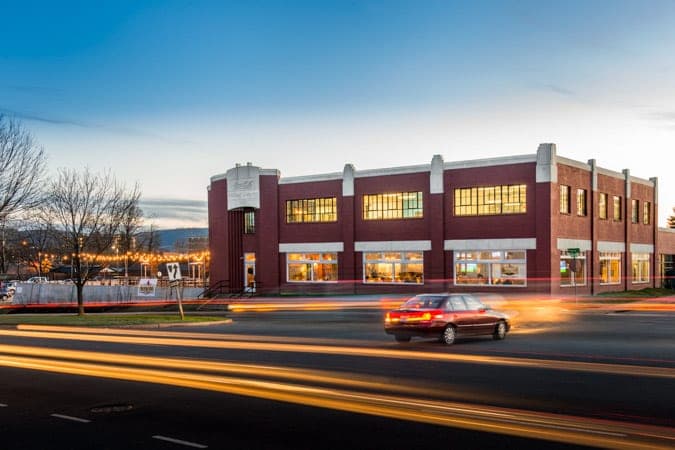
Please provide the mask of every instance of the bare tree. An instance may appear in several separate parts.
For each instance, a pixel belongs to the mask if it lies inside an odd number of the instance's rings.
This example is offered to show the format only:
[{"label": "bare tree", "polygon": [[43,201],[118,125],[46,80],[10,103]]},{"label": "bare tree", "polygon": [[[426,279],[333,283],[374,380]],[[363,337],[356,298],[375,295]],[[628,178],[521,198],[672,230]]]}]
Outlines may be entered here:
[{"label": "bare tree", "polygon": [[46,158],[44,151],[36,142],[31,134],[17,121],[0,114],[0,223],[4,223],[9,216],[23,209],[29,208],[35,205],[39,199],[40,182],[44,174]]},{"label": "bare tree", "polygon": [[128,188],[108,172],[96,175],[86,168],[80,172],[74,169],[61,169],[55,179],[51,181],[47,187],[45,200],[42,204],[42,212],[56,228],[56,235],[62,239],[65,247],[72,249],[73,279],[77,289],[78,311],[80,315],[84,315],[83,287],[98,270],[97,265],[101,256],[112,247],[123,226],[129,219],[129,215],[137,211],[140,192],[138,185]]}]

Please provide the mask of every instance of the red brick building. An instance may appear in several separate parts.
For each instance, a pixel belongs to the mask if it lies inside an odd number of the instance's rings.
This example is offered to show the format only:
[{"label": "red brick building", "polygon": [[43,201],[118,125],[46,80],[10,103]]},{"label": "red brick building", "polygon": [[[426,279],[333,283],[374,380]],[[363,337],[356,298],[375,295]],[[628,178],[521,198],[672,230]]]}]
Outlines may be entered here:
[{"label": "red brick building", "polygon": [[559,294],[576,292],[585,294],[646,288],[660,285],[664,259],[658,251],[661,239],[674,254],[672,234],[657,228],[658,180],[635,178],[627,169],[620,173],[598,167],[593,159],[584,164],[557,155],[555,144],[540,144],[537,154],[446,163],[440,155],[434,156],[430,164],[359,171],[348,163],[341,172],[283,179],[277,170],[262,169],[249,163],[212,177],[209,189],[209,237],[211,256],[211,285],[221,284],[233,290],[251,289],[263,293],[412,293],[426,291],[541,292]]}]

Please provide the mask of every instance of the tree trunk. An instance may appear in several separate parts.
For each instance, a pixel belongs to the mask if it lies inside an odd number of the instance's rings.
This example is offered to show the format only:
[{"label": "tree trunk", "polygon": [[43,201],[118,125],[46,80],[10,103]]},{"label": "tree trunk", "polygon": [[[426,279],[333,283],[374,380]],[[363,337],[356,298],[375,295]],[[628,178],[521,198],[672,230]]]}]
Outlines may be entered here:
[{"label": "tree trunk", "polygon": [[76,287],[77,291],[78,313],[79,316],[83,316],[85,313],[83,299],[83,285],[77,283]]}]

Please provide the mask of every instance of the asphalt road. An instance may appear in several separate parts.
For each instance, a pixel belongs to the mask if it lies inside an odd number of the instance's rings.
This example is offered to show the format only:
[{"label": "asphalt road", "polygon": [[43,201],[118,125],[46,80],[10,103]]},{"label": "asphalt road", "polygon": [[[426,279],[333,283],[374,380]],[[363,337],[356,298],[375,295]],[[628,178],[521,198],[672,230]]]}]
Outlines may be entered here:
[{"label": "asphalt road", "polygon": [[[568,313],[553,322],[532,321],[517,328],[503,342],[484,338],[465,339],[450,347],[428,340],[416,340],[403,346],[382,332],[380,311],[355,310],[334,312],[278,312],[230,314],[234,322],[228,325],[160,330],[146,336],[131,335],[116,343],[107,338],[37,336],[1,334],[2,345],[36,347],[41,361],[15,360],[11,350],[0,350],[0,436],[6,449],[209,448],[238,449],[354,449],[463,447],[468,448],[582,448],[582,444],[621,449],[620,442],[631,442],[622,429],[587,427],[594,426],[650,427],[673,434],[675,411],[675,316],[671,313]],[[265,383],[263,395],[253,383],[251,396],[230,390],[238,383],[198,366],[200,388],[194,387],[172,372],[157,373],[150,383],[137,381],[143,374],[125,375],[126,365],[106,375],[101,369],[79,368],[77,374],[60,373],[43,359],[57,359],[59,349],[103,353],[104,364],[132,364],[130,355],[145,355],[137,368],[166,357],[190,361],[238,362],[266,367],[256,374],[240,372],[239,377]],[[323,389],[316,396],[307,390],[290,400],[278,393],[290,381],[279,374],[280,367],[299,371],[292,385]],[[344,379],[326,389],[326,381],[308,377],[308,369]],[[384,395],[409,399],[386,412],[392,400]],[[151,336],[166,338],[169,343],[143,341]],[[480,421],[500,416],[500,424]],[[558,431],[573,433],[561,439]],[[180,342],[169,331],[187,339]],[[332,397],[336,392],[351,397]],[[412,402],[420,405],[407,412]],[[45,370],[26,369],[37,365]]]}]

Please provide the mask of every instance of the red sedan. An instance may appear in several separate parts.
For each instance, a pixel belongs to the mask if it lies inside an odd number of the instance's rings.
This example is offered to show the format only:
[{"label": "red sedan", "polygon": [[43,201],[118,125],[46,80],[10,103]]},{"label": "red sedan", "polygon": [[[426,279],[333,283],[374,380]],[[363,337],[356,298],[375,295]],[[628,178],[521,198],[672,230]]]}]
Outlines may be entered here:
[{"label": "red sedan", "polygon": [[445,294],[426,294],[418,295],[410,299],[397,309],[386,313],[384,325],[384,329],[387,334],[393,335],[398,342],[409,342],[413,336],[424,337],[438,337],[440,341],[448,345],[453,344],[458,336],[492,335],[495,340],[503,340],[510,329],[510,324],[508,316],[492,309],[480,301],[474,294]]}]

